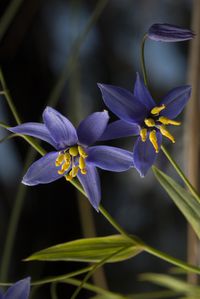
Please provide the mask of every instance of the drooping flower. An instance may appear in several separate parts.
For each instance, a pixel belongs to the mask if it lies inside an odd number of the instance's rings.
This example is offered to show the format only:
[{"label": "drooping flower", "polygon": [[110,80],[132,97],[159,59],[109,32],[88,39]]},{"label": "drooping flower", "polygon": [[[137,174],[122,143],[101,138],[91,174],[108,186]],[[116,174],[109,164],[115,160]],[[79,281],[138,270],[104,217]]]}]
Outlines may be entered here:
[{"label": "drooping flower", "polygon": [[14,284],[10,287],[8,289],[4,294],[0,290],[0,299],[28,299],[30,291],[30,279],[28,276],[27,278],[20,280]]},{"label": "drooping flower", "polygon": [[195,35],[191,30],[187,29],[177,26],[169,24],[163,23],[164,24],[160,23],[156,24],[153,24],[149,29],[147,33],[147,37],[152,40],[164,42],[176,42],[188,40],[192,39]]},{"label": "drooping flower", "polygon": [[23,184],[31,186],[39,184],[44,184],[52,182],[64,176],[68,182],[77,177],[82,185],[87,195],[90,202],[97,211],[101,197],[99,176],[96,167],[106,170],[118,172],[124,171],[133,166],[132,156],[131,152],[114,147],[100,145],[98,146],[90,146],[96,142],[103,133],[106,128],[109,118],[107,111],[101,112],[96,112],[90,115],[80,123],[77,130],[67,118],[51,107],[47,107],[43,113],[43,119],[44,123],[25,123],[8,129],[12,132],[35,137],[45,141],[52,145],[56,150],[49,153],[32,164],[25,175],[22,181]]},{"label": "drooping flower", "polygon": [[189,98],[191,93],[191,87],[188,85],[175,88],[170,91],[157,105],[153,99],[150,93],[140,78],[139,73],[137,76],[134,88],[134,92],[132,93],[125,89],[115,86],[103,84],[98,84],[101,91],[104,102],[109,109],[121,119],[108,125],[100,139],[103,140],[108,140],[128,136],[138,136],[133,149],[133,164],[139,172],[141,176],[145,176],[147,172],[154,162],[159,151],[162,141],[162,136],[167,137],[171,142],[175,143],[175,139],[168,130],[167,126],[172,125],[179,126],[180,122],[172,120],[181,113]]}]

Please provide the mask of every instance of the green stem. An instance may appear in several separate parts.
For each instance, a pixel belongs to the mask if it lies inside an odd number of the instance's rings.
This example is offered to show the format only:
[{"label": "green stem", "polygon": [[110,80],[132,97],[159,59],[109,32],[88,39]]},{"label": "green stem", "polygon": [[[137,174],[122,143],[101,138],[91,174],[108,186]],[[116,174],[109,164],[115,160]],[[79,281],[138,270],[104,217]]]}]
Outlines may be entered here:
[{"label": "green stem", "polygon": [[147,38],[147,35],[145,34],[142,40],[141,47],[141,58],[140,56],[141,61],[141,65],[143,77],[145,85],[148,86],[148,83],[147,74],[145,60],[145,42]]},{"label": "green stem", "polygon": [[171,164],[174,168],[178,174],[190,191],[191,193],[200,204],[200,198],[198,193],[190,182],[185,175],[181,169],[175,161],[171,156],[165,147],[162,144],[161,148],[163,152],[170,162]]},{"label": "green stem", "polygon": [[145,251],[155,256],[172,264],[188,271],[194,273],[200,274],[200,268],[193,266],[181,261],[181,260],[175,258],[152,247],[145,244],[143,248],[144,250]]},{"label": "green stem", "polygon": [[93,265],[93,269],[89,272],[87,274],[80,284],[71,297],[71,299],[75,299],[83,287],[84,285],[97,269],[102,266],[110,259],[114,256],[127,249],[127,247],[122,247],[124,248],[121,248],[115,252],[111,254],[102,260],[94,266]]}]

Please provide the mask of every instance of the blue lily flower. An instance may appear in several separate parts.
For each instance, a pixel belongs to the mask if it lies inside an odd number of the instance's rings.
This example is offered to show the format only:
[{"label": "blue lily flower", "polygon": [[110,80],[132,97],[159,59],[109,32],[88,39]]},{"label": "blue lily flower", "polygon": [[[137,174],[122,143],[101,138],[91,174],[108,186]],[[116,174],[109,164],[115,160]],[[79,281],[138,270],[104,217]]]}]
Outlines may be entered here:
[{"label": "blue lily flower", "polygon": [[176,42],[188,40],[192,39],[195,35],[191,30],[187,29],[178,26],[162,23],[164,24],[159,23],[157,24],[153,24],[149,29],[147,33],[147,37],[152,40],[156,41],[167,42]]},{"label": "blue lily flower", "polygon": [[98,146],[90,146],[98,140],[105,130],[109,119],[108,112],[96,112],[90,115],[80,123],[77,130],[67,118],[51,107],[47,107],[43,113],[43,118],[44,124],[40,123],[25,123],[8,129],[12,132],[35,137],[45,141],[52,145],[57,150],[47,154],[32,164],[23,178],[22,183],[31,186],[39,184],[44,184],[52,182],[64,176],[68,182],[77,177],[82,185],[92,205],[97,211],[101,197],[100,182],[98,173],[96,167],[106,170],[118,172],[128,170],[133,164],[131,153],[125,150],[113,147],[100,145]]},{"label": "blue lily flower", "polygon": [[0,292],[0,299],[28,299],[30,291],[30,279],[28,276],[27,278],[20,280],[14,284],[3,294],[1,290]]},{"label": "blue lily flower", "polygon": [[104,102],[109,109],[121,119],[110,124],[109,124],[100,139],[103,140],[108,140],[128,136],[138,136],[133,151],[133,164],[143,178],[149,169],[154,163],[162,142],[162,135],[166,137],[175,143],[175,139],[167,129],[168,124],[177,126],[181,123],[173,120],[176,116],[180,114],[189,99],[191,92],[191,87],[188,85],[179,87],[172,89],[160,102],[157,106],[151,95],[138,74],[136,80],[133,93],[120,87],[103,84],[98,84],[101,91]]}]

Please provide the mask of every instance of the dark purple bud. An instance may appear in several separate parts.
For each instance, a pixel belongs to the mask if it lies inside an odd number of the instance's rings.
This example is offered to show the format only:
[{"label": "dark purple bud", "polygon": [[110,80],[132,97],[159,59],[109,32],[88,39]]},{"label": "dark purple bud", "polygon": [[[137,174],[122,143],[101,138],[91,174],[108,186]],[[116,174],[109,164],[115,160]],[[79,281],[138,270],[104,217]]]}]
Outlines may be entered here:
[{"label": "dark purple bud", "polygon": [[164,42],[175,42],[188,40],[192,39],[195,35],[191,30],[187,29],[177,26],[169,24],[164,24],[153,24],[149,29],[147,33],[148,38],[152,40]]}]

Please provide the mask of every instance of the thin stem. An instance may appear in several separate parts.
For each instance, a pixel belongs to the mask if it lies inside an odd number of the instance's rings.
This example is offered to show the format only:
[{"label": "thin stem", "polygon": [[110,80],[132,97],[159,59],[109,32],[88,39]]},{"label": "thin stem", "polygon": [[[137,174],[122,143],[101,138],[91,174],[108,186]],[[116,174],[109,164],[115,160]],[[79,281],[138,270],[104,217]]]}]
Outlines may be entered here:
[{"label": "thin stem", "polygon": [[182,268],[190,272],[200,274],[200,268],[190,265],[184,262],[169,255],[156,249],[151,247],[145,244],[143,250],[151,254],[174,265]]},{"label": "thin stem", "polygon": [[57,283],[52,283],[50,287],[50,289],[51,299],[58,299],[57,292]]},{"label": "thin stem", "polygon": [[[97,294],[106,296],[106,298],[112,298],[123,299],[127,297],[122,296],[122,295],[111,292],[99,287],[98,286],[87,283],[85,283],[82,287],[85,289],[89,290]],[[81,282],[80,280],[72,278],[70,278],[63,281],[63,282],[76,286],[80,286]]]},{"label": "thin stem", "polygon": [[1,94],[4,95],[10,109],[18,125],[21,123],[21,120],[19,115],[14,104],[11,96],[6,84],[1,68],[0,69],[0,82],[2,86],[2,90]]},{"label": "thin stem", "polygon": [[73,294],[70,299],[75,299],[83,287],[84,285],[97,269],[102,266],[110,259],[114,256],[120,253],[121,252],[122,252],[126,249],[128,248],[126,247],[124,247],[111,254],[102,260],[94,266],[93,265],[93,269],[89,272],[88,273],[82,281],[80,285],[78,287]]},{"label": "thin stem", "polygon": [[198,193],[190,182],[185,175],[181,169],[175,161],[171,156],[164,146],[162,144],[161,148],[163,152],[170,162],[171,164],[174,168],[178,174],[184,182],[190,191],[191,193],[200,204],[200,198]]},{"label": "thin stem", "polygon": [[145,42],[147,38],[147,35],[145,34],[142,40],[141,47],[141,58],[140,56],[141,61],[141,65],[143,77],[145,85],[148,86],[148,83],[147,74],[145,60]]}]

